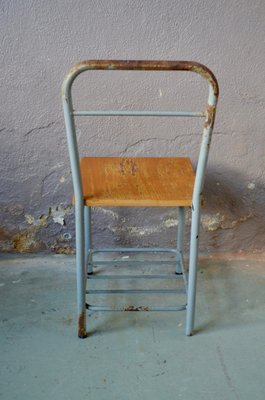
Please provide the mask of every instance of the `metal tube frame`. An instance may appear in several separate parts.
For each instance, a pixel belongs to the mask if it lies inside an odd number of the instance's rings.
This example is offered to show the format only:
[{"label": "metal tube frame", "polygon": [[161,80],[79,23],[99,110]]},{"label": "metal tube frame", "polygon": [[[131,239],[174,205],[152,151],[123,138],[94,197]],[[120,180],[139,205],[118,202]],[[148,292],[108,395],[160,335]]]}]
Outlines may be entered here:
[{"label": "metal tube frame", "polygon": [[[174,311],[187,309],[186,324],[186,335],[192,335],[194,326],[196,291],[198,250],[201,201],[201,196],[214,123],[219,90],[217,81],[213,73],[204,65],[190,61],[139,61],[131,60],[127,61],[115,60],[88,60],[75,65],[65,77],[62,87],[62,98],[66,130],[75,197],[76,245],[77,289],[78,329],[78,337],[83,338],[87,337],[86,322],[86,309],[88,308],[92,311]],[[179,222],[177,238],[177,249],[102,249],[92,250],[91,215],[91,208],[84,205],[83,192],[81,178],[78,147],[76,135],[74,118],[78,116],[94,116],[108,116],[117,115],[121,116],[162,117],[204,117],[205,119],[196,173],[191,210],[192,210],[189,267],[189,274],[187,279],[183,265],[183,250],[185,219],[185,207],[179,207]],[[198,74],[208,81],[209,87],[208,103],[206,111],[201,112],[153,111],[113,110],[77,111],[73,109],[71,90],[73,82],[78,75],[86,70],[126,70],[149,71],[190,71]],[[116,308],[91,306],[86,304],[86,278],[99,280],[100,276],[93,276],[93,254],[106,251],[145,252],[163,252],[168,251],[176,255],[175,265],[176,279],[182,273],[187,291],[187,305],[172,307],[120,307]],[[128,276],[129,279],[148,278],[144,275]],[[147,276],[151,278],[163,279],[164,275]],[[127,276],[116,276],[115,279],[126,279]],[[110,278],[108,276],[100,277],[104,279]],[[171,277],[170,274],[164,277]]]}]

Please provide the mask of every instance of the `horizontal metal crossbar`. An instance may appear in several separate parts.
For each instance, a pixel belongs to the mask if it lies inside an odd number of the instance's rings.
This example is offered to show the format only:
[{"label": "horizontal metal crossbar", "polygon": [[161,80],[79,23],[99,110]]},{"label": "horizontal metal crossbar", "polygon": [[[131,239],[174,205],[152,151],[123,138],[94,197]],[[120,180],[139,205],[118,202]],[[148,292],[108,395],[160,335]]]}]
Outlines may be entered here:
[{"label": "horizontal metal crossbar", "polygon": [[174,261],[150,260],[146,260],[142,261],[123,259],[125,260],[104,260],[94,261],[89,264],[97,266],[102,265],[121,265],[126,264],[126,266],[142,266],[151,264],[156,265],[171,265],[171,266],[176,264],[176,261],[172,260]]},{"label": "horizontal metal crossbar", "polygon": [[125,248],[119,247],[121,248],[104,248],[94,249],[90,252],[92,252],[92,254],[107,252],[120,252],[118,253],[127,252],[133,252],[131,253],[138,252],[149,252],[153,253],[162,252],[170,252],[176,254],[180,254],[178,250],[173,248]]},{"label": "horizontal metal crossbar", "polygon": [[152,275],[148,274],[144,275],[145,274],[139,275],[97,275],[94,273],[92,274],[88,274],[87,278],[90,280],[121,280],[142,279],[166,279],[170,280],[175,279],[177,280],[182,279],[182,274],[178,274],[174,273],[170,274]]},{"label": "horizontal metal crossbar", "polygon": [[174,111],[147,111],[125,110],[100,110],[82,111],[77,110],[72,112],[72,115],[77,116],[139,116],[146,117],[150,116],[165,117],[206,117],[206,113],[204,112],[192,112],[178,111],[180,112]]},{"label": "horizontal metal crossbar", "polygon": [[111,289],[107,290],[86,290],[86,294],[96,295],[109,294],[167,294],[186,293],[184,289]]},{"label": "horizontal metal crossbar", "polygon": [[89,311],[96,312],[110,312],[114,311],[131,312],[137,311],[135,312],[154,311],[160,312],[165,311],[181,311],[186,309],[186,303],[185,305],[175,306],[161,306],[157,307],[149,306],[132,306],[116,307],[100,306],[86,305],[86,306]]}]

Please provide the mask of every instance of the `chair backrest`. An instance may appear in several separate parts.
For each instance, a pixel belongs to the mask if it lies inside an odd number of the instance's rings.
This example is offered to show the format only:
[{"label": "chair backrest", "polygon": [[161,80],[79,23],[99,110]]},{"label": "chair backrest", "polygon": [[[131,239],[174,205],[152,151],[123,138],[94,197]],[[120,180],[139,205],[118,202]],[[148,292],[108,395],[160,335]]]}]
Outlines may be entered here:
[{"label": "chair backrest", "polygon": [[[130,60],[126,61],[118,60],[88,60],[80,63],[74,66],[65,77],[62,87],[62,97],[69,152],[75,196],[75,205],[80,207],[83,203],[83,193],[81,179],[78,148],[75,130],[74,118],[77,116],[163,116],[174,117],[204,117],[204,125],[202,139],[197,166],[193,197],[193,206],[200,206],[201,191],[203,187],[205,171],[208,157],[215,117],[219,91],[217,81],[213,73],[205,65],[190,61],[156,61]],[[124,70],[147,71],[190,71],[198,74],[208,81],[209,85],[209,89],[208,102],[206,110],[197,112],[167,111],[160,112],[154,111],[113,110],[107,111],[103,110],[89,111],[77,111],[73,109],[71,91],[72,85],[76,77],[82,72],[88,70]]]}]

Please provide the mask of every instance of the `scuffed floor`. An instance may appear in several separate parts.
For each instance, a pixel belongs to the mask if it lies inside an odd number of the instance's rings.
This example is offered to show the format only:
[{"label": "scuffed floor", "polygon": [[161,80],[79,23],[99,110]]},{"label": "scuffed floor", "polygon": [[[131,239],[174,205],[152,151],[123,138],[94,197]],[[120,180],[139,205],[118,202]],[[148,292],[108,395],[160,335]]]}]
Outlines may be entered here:
[{"label": "scuffed floor", "polygon": [[190,338],[184,336],[185,312],[173,313],[142,312],[126,313],[94,313],[88,320],[90,336],[83,341],[76,337],[75,274],[74,258],[70,256],[15,256],[5,255],[0,258],[0,316],[1,330],[0,341],[1,347],[0,398],[4,400],[45,399],[67,400],[80,399],[103,400],[120,399],[124,400],[143,399],[250,400],[265,400],[264,362],[265,356],[265,262],[256,260],[220,259],[200,260],[196,325],[198,334]]}]

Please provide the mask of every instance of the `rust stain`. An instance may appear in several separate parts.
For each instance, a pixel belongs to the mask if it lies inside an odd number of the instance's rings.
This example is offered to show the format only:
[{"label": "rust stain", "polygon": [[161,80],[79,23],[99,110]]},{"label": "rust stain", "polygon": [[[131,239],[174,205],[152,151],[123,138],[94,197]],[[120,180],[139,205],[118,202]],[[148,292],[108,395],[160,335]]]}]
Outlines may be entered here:
[{"label": "rust stain", "polygon": [[148,307],[138,306],[126,306],[128,307],[124,308],[124,311],[149,311],[149,308]]},{"label": "rust stain", "polygon": [[203,193],[200,193],[200,199],[202,208],[203,207],[205,207],[205,199]]},{"label": "rust stain", "polygon": [[215,118],[216,106],[212,105],[208,105],[206,113],[207,114],[207,118],[205,123],[204,125],[205,129],[208,129],[213,128]]},{"label": "rust stain", "polygon": [[87,337],[86,328],[86,314],[84,310],[82,313],[80,313],[78,320],[78,337],[81,338],[85,338]]},{"label": "rust stain", "polygon": [[190,61],[178,61],[144,60],[86,60],[75,65],[69,72],[66,76],[64,81],[63,88],[63,95],[65,95],[65,89],[67,89],[68,83],[73,81],[74,78],[80,73],[85,70],[125,70],[168,71],[178,71],[176,70],[191,71],[200,74],[204,78],[212,85],[215,96],[218,97],[219,92],[218,83],[214,75],[207,67],[202,64],[196,62]]}]

